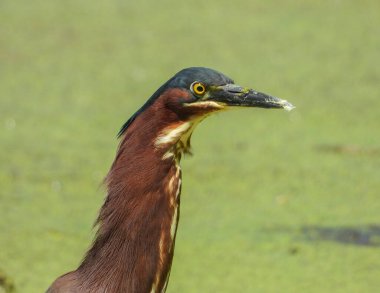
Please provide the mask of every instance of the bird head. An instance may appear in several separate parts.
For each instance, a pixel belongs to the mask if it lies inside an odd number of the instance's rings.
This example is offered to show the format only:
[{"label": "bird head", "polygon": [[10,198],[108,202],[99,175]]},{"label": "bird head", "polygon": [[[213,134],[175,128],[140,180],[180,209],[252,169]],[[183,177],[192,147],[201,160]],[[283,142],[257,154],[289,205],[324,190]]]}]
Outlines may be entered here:
[{"label": "bird head", "polygon": [[248,107],[271,108],[282,108],[289,110],[294,108],[289,102],[270,95],[259,92],[253,89],[236,85],[232,79],[219,72],[208,68],[198,67],[194,67],[185,69],[176,74],[167,84],[167,89],[181,89],[183,93],[180,98],[172,99],[168,104],[172,106],[174,110],[184,114],[189,117],[198,118],[196,116],[208,114],[215,111],[226,109],[233,107]]},{"label": "bird head", "polygon": [[235,107],[277,108],[278,109],[292,110],[294,106],[285,100],[266,94],[257,91],[253,89],[236,85],[232,79],[217,71],[209,68],[201,67],[192,67],[181,70],[159,88],[143,106],[124,124],[119,133],[120,137],[125,131],[136,118],[136,117],[156,103],[161,105],[156,108],[161,110],[165,108],[172,112],[180,121],[201,120],[208,115],[214,112]]}]

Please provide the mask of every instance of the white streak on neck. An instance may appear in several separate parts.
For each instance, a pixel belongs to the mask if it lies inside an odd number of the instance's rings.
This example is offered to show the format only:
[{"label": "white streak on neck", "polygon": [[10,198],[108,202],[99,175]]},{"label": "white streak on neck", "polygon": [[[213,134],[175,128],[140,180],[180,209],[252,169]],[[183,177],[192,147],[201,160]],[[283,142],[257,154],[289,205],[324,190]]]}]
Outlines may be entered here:
[{"label": "white streak on neck", "polygon": [[159,244],[159,268],[156,274],[155,280],[153,284],[152,283],[152,288],[150,292],[151,293],[156,293],[158,284],[159,284],[160,279],[159,278],[161,274],[164,258],[164,233],[161,233]]},{"label": "white streak on neck", "polygon": [[193,123],[187,122],[185,122],[174,128],[170,128],[170,127],[164,129],[159,135],[155,141],[155,146],[158,147],[162,147],[163,145],[172,144],[178,142],[178,141],[184,133],[185,133],[191,128],[192,124]]},{"label": "white streak on neck", "polygon": [[171,235],[171,239],[174,240],[177,226],[177,219],[178,207],[177,205],[174,209],[174,212],[171,224],[170,235]]},{"label": "white streak on neck", "polygon": [[178,184],[176,194],[176,201],[178,198],[180,193],[182,181],[181,179],[178,179]]}]

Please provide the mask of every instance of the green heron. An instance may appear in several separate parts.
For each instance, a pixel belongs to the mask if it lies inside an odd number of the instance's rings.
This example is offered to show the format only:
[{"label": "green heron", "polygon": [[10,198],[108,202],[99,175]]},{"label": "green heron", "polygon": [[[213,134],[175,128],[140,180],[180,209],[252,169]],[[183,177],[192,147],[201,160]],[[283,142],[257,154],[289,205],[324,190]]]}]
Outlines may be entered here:
[{"label": "green heron", "polygon": [[114,161],[105,180],[107,187],[107,196],[97,219],[98,230],[92,245],[77,269],[58,278],[46,292],[103,292],[165,292],[168,283],[173,255],[179,213],[181,186],[181,169],[179,165],[182,153],[189,152],[191,135],[196,125],[211,113],[237,106],[269,108],[282,108],[290,110],[294,107],[287,101],[234,84],[233,80],[221,73],[211,69],[200,67],[192,67],[180,71],[158,89],[138,111],[122,126],[118,136],[122,138]]}]

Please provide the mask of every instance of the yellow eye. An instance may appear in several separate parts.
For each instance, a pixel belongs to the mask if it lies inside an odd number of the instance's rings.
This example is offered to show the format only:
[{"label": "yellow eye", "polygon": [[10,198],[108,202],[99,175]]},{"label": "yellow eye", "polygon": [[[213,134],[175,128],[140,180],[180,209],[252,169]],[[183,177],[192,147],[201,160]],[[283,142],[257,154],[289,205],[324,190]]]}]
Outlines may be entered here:
[{"label": "yellow eye", "polygon": [[194,82],[191,86],[191,90],[192,90],[194,94],[201,96],[202,95],[206,92],[206,88],[204,84],[200,82]]}]

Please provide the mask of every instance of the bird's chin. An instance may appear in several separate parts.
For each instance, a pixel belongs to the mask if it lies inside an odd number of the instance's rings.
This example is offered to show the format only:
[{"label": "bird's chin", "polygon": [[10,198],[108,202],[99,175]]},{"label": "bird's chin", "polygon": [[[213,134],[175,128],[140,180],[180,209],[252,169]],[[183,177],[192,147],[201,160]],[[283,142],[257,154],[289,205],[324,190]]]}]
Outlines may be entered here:
[{"label": "bird's chin", "polygon": [[227,105],[223,103],[212,101],[199,101],[197,102],[196,102],[185,104],[185,107],[194,109],[209,110],[221,110],[225,109]]}]

